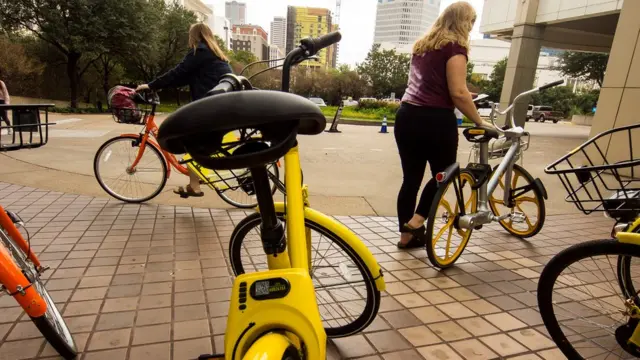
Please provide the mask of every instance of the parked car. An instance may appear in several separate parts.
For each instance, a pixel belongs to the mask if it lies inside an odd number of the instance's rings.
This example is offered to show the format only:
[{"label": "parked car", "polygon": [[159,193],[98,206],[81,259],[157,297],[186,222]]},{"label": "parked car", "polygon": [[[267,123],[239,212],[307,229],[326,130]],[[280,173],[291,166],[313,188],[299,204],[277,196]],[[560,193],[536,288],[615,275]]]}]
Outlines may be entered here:
[{"label": "parked car", "polygon": [[313,102],[315,104],[320,107],[325,107],[327,106],[323,99],[318,97],[309,97],[309,100]]},{"label": "parked car", "polygon": [[533,110],[534,106],[533,105],[529,105],[527,110],[526,117],[526,121],[528,121],[533,118]]},{"label": "parked car", "polygon": [[564,113],[557,111],[553,111],[553,108],[550,106],[534,106],[532,113],[532,118],[537,122],[545,122],[546,120],[550,120],[556,123],[564,117]]},{"label": "parked car", "polygon": [[343,100],[343,106],[357,106],[359,102],[352,99],[345,99],[347,100]]}]

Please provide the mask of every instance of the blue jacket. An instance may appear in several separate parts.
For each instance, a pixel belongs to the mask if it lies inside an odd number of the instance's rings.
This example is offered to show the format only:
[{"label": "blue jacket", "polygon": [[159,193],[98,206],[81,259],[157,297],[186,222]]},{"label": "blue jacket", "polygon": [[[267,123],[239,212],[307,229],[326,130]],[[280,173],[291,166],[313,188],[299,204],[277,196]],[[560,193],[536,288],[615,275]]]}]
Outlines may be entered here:
[{"label": "blue jacket", "polygon": [[221,77],[226,74],[232,72],[231,68],[228,63],[222,60],[217,56],[201,41],[195,51],[190,49],[180,64],[174,68],[148,84],[152,90],[158,90],[166,88],[176,88],[188,85],[191,93],[191,97],[193,101],[203,98],[207,92],[217,85]]}]

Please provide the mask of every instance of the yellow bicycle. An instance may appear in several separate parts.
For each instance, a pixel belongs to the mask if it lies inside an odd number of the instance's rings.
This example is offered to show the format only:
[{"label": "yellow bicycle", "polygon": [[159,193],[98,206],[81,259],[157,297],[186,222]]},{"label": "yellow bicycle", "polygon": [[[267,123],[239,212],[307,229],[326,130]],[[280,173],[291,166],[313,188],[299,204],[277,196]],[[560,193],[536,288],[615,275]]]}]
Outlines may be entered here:
[{"label": "yellow bicycle", "polygon": [[[381,268],[371,253],[355,234],[342,224],[306,206],[306,188],[302,184],[297,135],[315,135],[324,131],[327,120],[315,104],[304,98],[288,93],[291,67],[315,55],[318,51],[339,41],[341,36],[338,31],[319,38],[303,40],[300,46],[289,53],[283,63],[282,92],[255,90],[248,79],[229,74],[210,92],[210,96],[182,108],[167,118],[160,128],[158,139],[162,148],[172,153],[189,153],[195,161],[207,168],[218,170],[250,168],[258,201],[259,214],[250,216],[239,224],[234,233],[235,242],[241,244],[249,238],[238,234],[247,234],[251,224],[259,225],[259,251],[266,254],[265,263],[252,269],[268,268],[268,271],[244,273],[234,266],[238,275],[233,283],[225,341],[225,353],[200,358],[222,358],[228,360],[251,359],[326,359],[326,336],[345,336],[361,330],[373,321],[379,307],[380,293],[385,287]],[[278,159],[284,156],[286,197],[284,203],[274,203],[269,186],[269,177],[265,165]],[[339,255],[318,242],[319,238],[313,231],[329,237],[346,255]],[[239,130],[241,134],[260,132],[261,136],[241,136],[236,142],[222,143],[225,133]],[[326,308],[320,299],[333,299],[335,303]],[[361,302],[365,304],[363,314],[358,314]],[[344,315],[337,320],[326,315]],[[243,249],[233,244],[231,248]],[[320,253],[324,257],[317,262]]]}]

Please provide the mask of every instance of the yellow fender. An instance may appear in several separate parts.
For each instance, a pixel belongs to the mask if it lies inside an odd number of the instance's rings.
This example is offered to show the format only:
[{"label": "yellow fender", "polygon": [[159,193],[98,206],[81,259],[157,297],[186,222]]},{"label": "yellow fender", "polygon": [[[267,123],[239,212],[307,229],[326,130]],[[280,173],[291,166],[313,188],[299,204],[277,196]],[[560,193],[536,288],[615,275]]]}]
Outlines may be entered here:
[{"label": "yellow fender", "polygon": [[[341,223],[325,215],[318,211],[305,207],[304,212],[304,217],[309,220],[318,224],[342,238],[357,254],[363,261],[369,270],[375,280],[376,288],[380,291],[384,291],[386,288],[381,268],[374,256],[358,236],[347,227]],[[281,214],[285,213],[285,204],[278,201],[275,205],[276,212]]]},{"label": "yellow fender", "polygon": [[293,345],[285,335],[277,333],[267,333],[254,342],[243,358],[243,360],[282,360],[286,351]]}]

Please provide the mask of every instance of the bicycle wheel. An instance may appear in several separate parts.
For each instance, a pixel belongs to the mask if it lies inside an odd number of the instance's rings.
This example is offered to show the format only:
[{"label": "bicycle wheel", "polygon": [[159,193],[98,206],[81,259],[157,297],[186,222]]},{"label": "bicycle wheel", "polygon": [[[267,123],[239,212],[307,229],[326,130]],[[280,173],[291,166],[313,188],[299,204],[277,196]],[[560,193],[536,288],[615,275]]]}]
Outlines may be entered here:
[{"label": "bicycle wheel", "polygon": [[75,358],[77,354],[77,348],[70,331],[51,297],[45,287],[38,273],[30,260],[25,260],[27,257],[21,248],[15,244],[7,234],[0,227],[0,239],[11,255],[15,263],[31,283],[33,287],[40,295],[46,303],[47,309],[44,315],[40,317],[31,319],[42,334],[52,347],[65,359],[69,360]]},{"label": "bicycle wheel", "polygon": [[135,169],[130,169],[131,165],[138,155],[140,150],[140,145],[137,138],[118,136],[107,141],[98,150],[94,159],[94,172],[100,186],[110,195],[119,200],[130,203],[138,203],[147,201],[158,195],[165,186],[167,179],[167,164],[161,152],[148,142]]},{"label": "bicycle wheel", "polygon": [[[233,206],[239,208],[253,208],[257,206],[257,197],[256,197],[252,178],[248,168],[239,170],[216,171],[216,173],[221,180],[217,180],[213,185],[217,193],[224,201]],[[279,187],[279,169],[276,163],[266,165],[270,179],[272,196]]]},{"label": "bicycle wheel", "polygon": [[[634,277],[631,268],[633,258],[628,256],[619,256],[617,266],[617,271],[619,283],[620,288],[625,296],[629,298],[635,297],[638,293],[636,289],[639,288],[634,285],[633,280]],[[636,221],[636,222],[630,225],[625,231],[639,233],[640,231],[640,221]],[[637,259],[636,260],[633,267],[638,267],[639,265]]]},{"label": "bicycle wheel", "polygon": [[[621,243],[615,240],[595,240],[571,246],[553,257],[543,270],[538,285],[538,304],[543,321],[552,339],[568,359],[630,359],[639,356],[626,351],[627,342],[636,326],[627,327],[630,323],[626,303],[627,298],[619,288],[616,270],[618,256],[640,258],[640,246]],[[640,275],[636,270],[634,276]],[[632,319],[636,324],[638,319]]]},{"label": "bicycle wheel", "polygon": [[[348,336],[363,330],[375,319],[380,303],[380,293],[377,289],[372,274],[348,243],[321,225],[305,218],[305,226],[311,230],[311,274],[316,291],[316,297],[327,336],[334,338]],[[260,229],[261,221],[260,214],[255,213],[242,220],[236,227],[231,237],[229,248],[232,269],[236,275],[267,269],[267,263],[260,238]],[[278,216],[284,221],[282,214]]]},{"label": "bicycle wheel", "polygon": [[[537,187],[533,187],[529,190],[523,193],[522,190],[516,190],[517,197],[515,199],[514,207],[507,207],[504,201],[504,193],[505,187],[503,174],[499,181],[499,185],[489,199],[489,203],[492,211],[497,217],[507,213],[511,214],[511,216],[499,222],[502,227],[512,235],[522,238],[528,238],[538,234],[543,227],[546,215],[545,201],[542,193]],[[535,179],[524,168],[517,164],[514,164],[511,182],[511,190],[525,187],[534,183]]]},{"label": "bicycle wheel", "polygon": [[[467,244],[473,229],[466,230],[458,227],[458,221],[461,213],[461,209],[456,192],[457,185],[454,186],[455,177],[451,177],[447,183],[440,185],[433,202],[428,218],[426,230],[427,239],[432,239],[426,246],[428,256],[431,263],[438,268],[447,268],[453,265],[460,256]],[[471,188],[475,185],[475,179],[470,173],[462,171],[459,177],[460,191],[466,214],[475,213],[477,209],[477,191]]]}]

